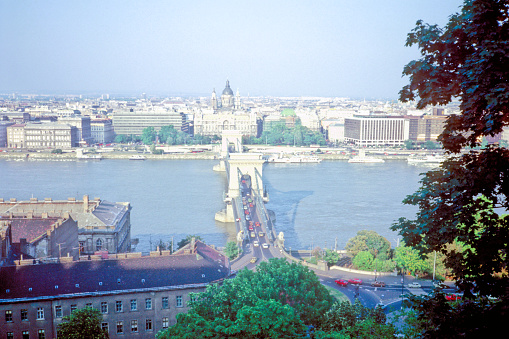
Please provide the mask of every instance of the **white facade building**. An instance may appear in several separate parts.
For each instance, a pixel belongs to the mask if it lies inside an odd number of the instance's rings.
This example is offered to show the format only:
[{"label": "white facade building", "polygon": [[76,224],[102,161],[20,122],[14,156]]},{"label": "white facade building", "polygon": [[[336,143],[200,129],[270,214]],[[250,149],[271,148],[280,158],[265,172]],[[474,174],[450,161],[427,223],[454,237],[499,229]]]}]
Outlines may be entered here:
[{"label": "white facade building", "polygon": [[401,145],[405,142],[404,141],[409,139],[409,123],[408,119],[393,117],[353,117],[351,118],[345,118],[345,141],[353,143],[362,146]]}]

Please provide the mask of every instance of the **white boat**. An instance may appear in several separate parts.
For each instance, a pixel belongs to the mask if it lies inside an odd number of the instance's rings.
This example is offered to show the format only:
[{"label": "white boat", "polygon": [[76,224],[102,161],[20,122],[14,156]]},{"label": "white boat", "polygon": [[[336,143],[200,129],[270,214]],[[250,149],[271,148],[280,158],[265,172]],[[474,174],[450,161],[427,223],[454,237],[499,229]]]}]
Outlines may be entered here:
[{"label": "white boat", "polygon": [[386,161],[384,160],[379,158],[371,157],[365,155],[365,151],[362,149],[360,150],[359,151],[359,155],[355,156],[347,161],[350,163],[383,163]]},{"label": "white boat", "polygon": [[146,160],[146,157],[142,155],[133,155],[128,159],[131,160]]},{"label": "white boat", "polygon": [[411,165],[424,164],[440,165],[442,162],[447,159],[444,156],[440,155],[428,155],[422,156],[416,155],[412,155],[407,159],[407,163]]}]

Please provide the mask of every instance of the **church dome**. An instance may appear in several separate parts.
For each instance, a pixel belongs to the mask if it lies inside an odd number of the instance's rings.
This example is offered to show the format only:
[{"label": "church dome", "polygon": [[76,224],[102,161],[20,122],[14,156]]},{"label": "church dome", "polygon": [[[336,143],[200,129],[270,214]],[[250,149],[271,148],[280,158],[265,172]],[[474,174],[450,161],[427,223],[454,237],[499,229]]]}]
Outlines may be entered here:
[{"label": "church dome", "polygon": [[225,89],[223,90],[222,95],[229,95],[233,96],[233,92],[230,87],[229,82],[228,80],[227,80]]}]

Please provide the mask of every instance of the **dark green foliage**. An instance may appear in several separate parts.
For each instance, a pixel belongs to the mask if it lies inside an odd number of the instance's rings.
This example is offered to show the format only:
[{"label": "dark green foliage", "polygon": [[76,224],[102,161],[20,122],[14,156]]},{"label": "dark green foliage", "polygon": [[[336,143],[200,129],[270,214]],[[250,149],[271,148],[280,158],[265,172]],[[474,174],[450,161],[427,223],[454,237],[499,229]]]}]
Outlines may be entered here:
[{"label": "dark green foliage", "polygon": [[283,259],[272,259],[268,262],[261,262],[256,272],[245,270],[240,271],[235,278],[224,281],[222,285],[215,284],[208,287],[204,293],[200,293],[194,302],[190,302],[190,312],[177,316],[177,324],[159,334],[158,338],[296,338],[304,336],[304,324],[321,324],[325,313],[329,310],[333,303],[333,299],[325,288],[320,283],[315,274],[307,268],[299,264],[289,263]]},{"label": "dark green foliage", "polygon": [[[416,27],[408,36],[407,46],[417,45],[421,51],[422,58],[411,62],[404,68],[404,74],[410,76],[410,84],[404,87],[400,93],[401,100],[413,100],[418,95],[418,109],[430,105],[443,105],[455,98],[461,99],[461,115],[450,116],[439,139],[446,151],[454,155],[438,169],[425,174],[418,191],[404,200],[405,204],[419,206],[419,211],[415,220],[401,219],[392,228],[402,234],[407,245],[414,247],[424,253],[439,251],[447,256],[446,264],[453,272],[462,288],[468,293],[473,285],[481,294],[503,295],[508,293],[507,256],[509,245],[509,217],[498,215],[505,212],[509,206],[509,150],[494,144],[475,150],[485,137],[500,133],[509,122],[509,6],[507,0],[475,0],[465,1],[460,13],[453,15],[443,29],[435,25],[427,25],[419,21]],[[447,246],[456,241],[466,246],[464,252],[448,251]],[[465,153],[459,153],[464,146],[471,149]]]},{"label": "dark green foliage", "polygon": [[507,300],[503,301],[491,301],[486,298],[477,298],[474,300],[465,300],[453,302],[446,300],[444,293],[436,290],[431,296],[409,296],[409,300],[407,303],[411,308],[404,311],[400,314],[405,320],[406,325],[402,328],[406,338],[464,338],[499,337],[506,329],[506,322],[509,316]]},{"label": "dark green foliage", "polygon": [[370,309],[363,306],[357,299],[353,305],[348,302],[335,303],[325,315],[323,323],[317,332],[317,338],[394,338],[395,330],[394,326],[390,324],[386,324],[386,317],[381,308]]},{"label": "dark green foliage", "polygon": [[88,307],[74,311],[70,316],[65,316],[62,323],[57,326],[58,339],[102,339],[109,338],[108,333],[102,330],[101,327],[102,315],[99,310]]},{"label": "dark green foliage", "polygon": [[141,141],[144,143],[142,144],[149,145],[156,141],[156,133],[154,127],[148,127],[143,129],[141,137]]}]

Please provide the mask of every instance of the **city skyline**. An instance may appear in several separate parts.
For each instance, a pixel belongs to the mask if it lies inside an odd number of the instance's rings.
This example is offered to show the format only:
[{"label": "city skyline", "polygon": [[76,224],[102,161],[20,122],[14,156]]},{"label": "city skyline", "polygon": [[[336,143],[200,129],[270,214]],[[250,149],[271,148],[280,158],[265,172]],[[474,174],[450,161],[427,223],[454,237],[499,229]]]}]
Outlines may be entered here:
[{"label": "city skyline", "polygon": [[234,91],[239,89],[241,96],[322,96],[364,98],[397,98],[399,89],[408,81],[400,75],[404,65],[419,56],[417,49],[404,46],[407,34],[419,19],[431,24],[444,25],[451,14],[459,11],[462,1],[392,1],[388,3],[373,1],[326,1],[318,3],[303,1],[260,2],[256,3],[221,1],[211,3],[203,1],[182,2],[148,1],[144,2],[122,1],[71,3],[56,0],[44,2],[1,2],[0,8],[5,18],[0,24],[0,43],[5,47],[0,59],[0,92],[35,93],[45,94],[108,93],[196,96],[209,95],[213,88],[220,90],[228,78]]}]

